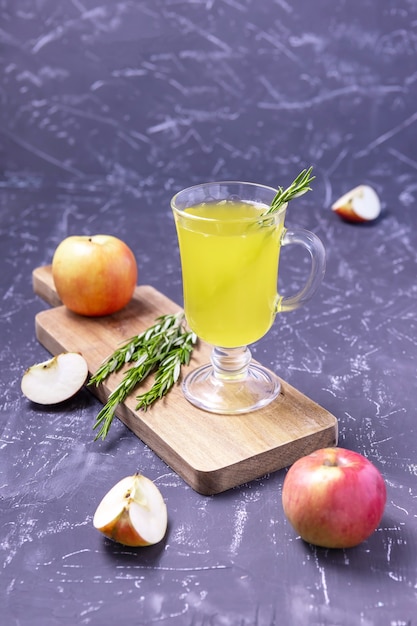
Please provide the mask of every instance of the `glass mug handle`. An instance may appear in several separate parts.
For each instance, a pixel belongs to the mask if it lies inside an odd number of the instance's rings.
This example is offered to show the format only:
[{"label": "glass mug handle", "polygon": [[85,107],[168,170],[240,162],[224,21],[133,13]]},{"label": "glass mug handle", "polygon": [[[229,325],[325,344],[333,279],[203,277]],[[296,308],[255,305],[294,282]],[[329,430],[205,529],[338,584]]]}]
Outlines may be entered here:
[{"label": "glass mug handle", "polygon": [[276,310],[278,312],[288,312],[296,309],[303,305],[311,299],[321,284],[324,276],[326,261],[325,249],[320,239],[313,233],[307,230],[299,228],[284,229],[280,244],[283,246],[294,244],[299,244],[307,250],[310,256],[311,264],[310,273],[303,288],[293,295],[279,298]]}]

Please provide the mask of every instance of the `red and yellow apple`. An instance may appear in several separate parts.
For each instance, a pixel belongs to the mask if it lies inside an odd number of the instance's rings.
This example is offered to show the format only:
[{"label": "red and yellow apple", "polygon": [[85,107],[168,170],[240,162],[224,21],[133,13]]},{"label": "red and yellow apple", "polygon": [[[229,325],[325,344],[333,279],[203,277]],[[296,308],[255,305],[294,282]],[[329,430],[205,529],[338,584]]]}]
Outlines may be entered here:
[{"label": "red and yellow apple", "polygon": [[99,235],[90,236],[70,236],[63,240],[56,249],[52,261],[52,272],[55,286],[58,294],[64,305],[73,312],[87,316],[102,316],[114,313],[125,307],[131,299],[137,282],[138,269],[135,257],[131,249],[119,238],[109,235]]},{"label": "red and yellow apple", "polygon": [[137,473],[121,480],[110,489],[103,498],[97,508],[93,518],[93,526],[107,537],[121,544],[135,547],[151,545],[160,542],[166,533],[167,525],[167,509],[161,493],[156,485],[149,478]]},{"label": "red and yellow apple", "polygon": [[369,222],[377,219],[381,212],[381,205],[379,197],[375,190],[368,185],[360,185],[350,190],[333,203],[332,210],[346,221],[353,222]]},{"label": "red and yellow apple", "polygon": [[358,545],[370,536],[380,523],[386,503],[386,488],[384,480],[378,469],[360,453],[341,448],[335,447],[321,449],[299,459],[288,470],[283,484],[282,499],[284,513],[298,534],[308,543],[327,548],[348,548]]}]

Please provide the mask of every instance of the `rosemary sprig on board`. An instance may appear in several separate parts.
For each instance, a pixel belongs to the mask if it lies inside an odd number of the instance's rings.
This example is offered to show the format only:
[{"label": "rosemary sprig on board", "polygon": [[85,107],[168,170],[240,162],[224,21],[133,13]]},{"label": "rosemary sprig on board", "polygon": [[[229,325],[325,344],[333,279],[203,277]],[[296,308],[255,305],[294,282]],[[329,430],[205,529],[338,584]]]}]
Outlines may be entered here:
[{"label": "rosemary sprig on board", "polygon": [[278,191],[272,201],[269,209],[263,215],[269,215],[276,212],[282,205],[297,197],[299,197],[303,195],[311,189],[310,184],[316,177],[311,175],[313,167],[308,168],[310,169],[303,169],[300,173],[291,184],[291,185],[284,190],[282,187],[278,187]]},{"label": "rosemary sprig on board", "polygon": [[109,431],[117,406],[122,403],[138,384],[147,378],[151,373],[156,372],[154,382],[150,389],[137,397],[138,403],[136,408],[145,410],[157,400],[166,395],[179,378],[182,365],[188,364],[194,346],[197,340],[195,333],[186,329],[184,312],[169,314],[158,317],[153,325],[143,332],[131,339],[106,359],[91,378],[89,384],[100,385],[111,373],[119,371],[126,363],[134,363],[131,367],[127,369],[121,381],[108,398],[107,402],[98,414],[93,429],[100,428],[94,440],[100,438],[104,440]]}]

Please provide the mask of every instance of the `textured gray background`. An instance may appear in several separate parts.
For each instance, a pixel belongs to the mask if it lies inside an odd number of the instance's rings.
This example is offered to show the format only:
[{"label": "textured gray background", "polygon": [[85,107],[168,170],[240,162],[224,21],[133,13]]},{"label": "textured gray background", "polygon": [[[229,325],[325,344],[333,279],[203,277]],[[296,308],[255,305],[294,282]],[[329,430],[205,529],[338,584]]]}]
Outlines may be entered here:
[{"label": "textured gray background", "polygon": [[[417,3],[413,0],[144,0],[0,0],[0,114],[1,360],[0,485],[1,545],[0,578],[1,623],[10,626],[161,624],[192,626],[410,626],[416,622],[417,584],[416,302],[417,216]],[[280,500],[285,469],[214,497],[199,496],[117,420],[106,442],[93,442],[92,426],[100,405],[86,390],[61,407],[40,409],[22,398],[19,381],[26,367],[49,356],[34,336],[34,315],[46,305],[32,293],[31,271],[50,262],[56,245],[69,234],[108,232],[120,237],[134,249],[140,268],[139,283],[152,285],[181,303],[181,280],[175,231],[169,205],[170,197],[185,185],[217,179],[242,179],[271,185],[288,184],[300,169],[312,164],[316,173],[314,192],[291,204],[286,223],[309,228],[321,236],[327,251],[328,267],[321,291],[305,309],[279,317],[270,333],[252,349],[258,359],[339,418],[340,444],[366,454],[384,474],[388,490],[387,508],[379,529],[363,545],[348,551],[327,551],[304,544],[285,520]],[[118,479],[139,469],[156,482],[167,501],[170,522],[167,537],[160,545],[142,550],[123,548],[103,538],[91,525],[97,501]],[[383,213],[375,223],[357,226],[345,223],[330,211],[330,204],[341,194],[360,183],[372,184],[382,199]],[[305,276],[306,263],[293,252],[283,251],[282,290],[293,291]]]}]

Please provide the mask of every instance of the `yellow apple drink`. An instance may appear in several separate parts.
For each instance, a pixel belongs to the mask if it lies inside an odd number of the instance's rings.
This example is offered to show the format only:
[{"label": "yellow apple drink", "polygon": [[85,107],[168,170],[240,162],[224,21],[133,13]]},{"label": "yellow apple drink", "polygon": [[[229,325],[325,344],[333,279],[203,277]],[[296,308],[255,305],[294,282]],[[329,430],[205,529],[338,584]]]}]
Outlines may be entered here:
[{"label": "yellow apple drink", "polygon": [[185,312],[189,326],[200,338],[213,345],[230,348],[248,345],[263,337],[272,325],[276,313],[278,265],[283,219],[263,215],[269,206],[227,200],[213,203],[207,202],[187,208],[176,221],[181,256]]},{"label": "yellow apple drink", "polygon": [[[311,168],[302,171],[288,188],[276,190],[267,186],[239,181],[216,181],[188,187],[172,197],[171,206],[176,224],[181,257],[185,311],[188,323],[197,336],[212,345],[210,361],[190,371],[181,383],[184,397],[196,407],[213,413],[228,414],[246,413],[262,408],[274,400],[280,394],[280,379],[267,368],[252,360],[249,346],[267,333],[277,312],[294,310],[309,300],[321,282],[325,264],[324,248],[317,236],[307,230],[283,228],[288,201],[305,193],[311,181]],[[277,294],[279,247],[299,243],[310,255],[311,263],[310,272],[303,287],[293,295],[282,297]]]}]

